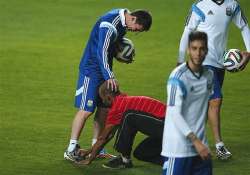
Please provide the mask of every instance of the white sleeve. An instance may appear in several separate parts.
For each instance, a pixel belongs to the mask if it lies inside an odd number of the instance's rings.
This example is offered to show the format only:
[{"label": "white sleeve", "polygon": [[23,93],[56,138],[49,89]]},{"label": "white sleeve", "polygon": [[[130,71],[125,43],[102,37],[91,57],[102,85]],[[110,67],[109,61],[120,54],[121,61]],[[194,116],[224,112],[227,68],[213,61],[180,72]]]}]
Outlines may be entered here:
[{"label": "white sleeve", "polygon": [[247,22],[247,19],[244,14],[239,5],[240,4],[237,4],[233,14],[233,16],[232,20],[235,25],[240,29],[242,30],[244,26],[245,27],[248,23]]},{"label": "white sleeve", "polygon": [[248,25],[247,25],[243,27],[241,32],[243,40],[244,40],[245,46],[248,52],[250,52],[250,30]]},{"label": "white sleeve", "polygon": [[181,80],[174,78],[173,78],[168,81],[167,92],[168,90],[167,112],[168,114],[167,118],[168,117],[172,117],[172,122],[173,120],[174,124],[181,132],[185,136],[192,132],[192,131],[183,117],[182,113],[181,113],[183,105],[183,101],[186,95],[186,93],[185,86]]},{"label": "white sleeve", "polygon": [[192,7],[189,14],[186,19],[186,22],[185,26],[184,31],[181,38],[179,48],[178,63],[181,63],[185,61],[185,56],[188,45],[188,39],[189,35],[192,31],[196,30],[196,29],[200,22],[205,20],[205,16],[203,12],[195,5],[192,5]]},{"label": "white sleeve", "polygon": [[188,40],[189,34],[193,31],[186,26],[184,29],[184,31],[181,38],[179,47],[179,51],[178,60],[177,59],[178,63],[183,63],[185,60],[185,56],[188,45]]}]

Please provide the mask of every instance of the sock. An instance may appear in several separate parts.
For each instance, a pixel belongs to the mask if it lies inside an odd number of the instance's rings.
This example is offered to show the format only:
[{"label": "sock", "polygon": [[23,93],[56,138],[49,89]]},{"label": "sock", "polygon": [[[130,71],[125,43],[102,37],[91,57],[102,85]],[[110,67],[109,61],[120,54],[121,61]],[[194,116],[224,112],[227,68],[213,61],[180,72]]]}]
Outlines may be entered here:
[{"label": "sock", "polygon": [[78,140],[74,139],[70,139],[70,142],[67,150],[68,152],[72,152],[75,148],[78,143]]},{"label": "sock", "polygon": [[124,162],[125,163],[129,163],[130,162],[130,158],[128,158],[125,156],[121,155],[123,163]]},{"label": "sock", "polygon": [[92,146],[98,141],[96,140],[98,139],[94,138],[92,140]]},{"label": "sock", "polygon": [[216,145],[215,145],[217,149],[220,147],[224,146],[224,144],[221,140],[220,142],[216,143]]}]

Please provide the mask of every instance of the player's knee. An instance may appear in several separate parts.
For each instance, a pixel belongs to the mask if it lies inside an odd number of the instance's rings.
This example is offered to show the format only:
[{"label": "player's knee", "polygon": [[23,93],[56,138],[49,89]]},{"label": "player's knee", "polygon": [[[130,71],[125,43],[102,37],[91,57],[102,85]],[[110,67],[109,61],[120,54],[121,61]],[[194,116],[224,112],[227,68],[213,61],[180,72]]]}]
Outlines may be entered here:
[{"label": "player's knee", "polygon": [[78,117],[84,120],[87,120],[88,118],[92,113],[92,112],[85,111],[83,110],[79,110],[76,115]]}]

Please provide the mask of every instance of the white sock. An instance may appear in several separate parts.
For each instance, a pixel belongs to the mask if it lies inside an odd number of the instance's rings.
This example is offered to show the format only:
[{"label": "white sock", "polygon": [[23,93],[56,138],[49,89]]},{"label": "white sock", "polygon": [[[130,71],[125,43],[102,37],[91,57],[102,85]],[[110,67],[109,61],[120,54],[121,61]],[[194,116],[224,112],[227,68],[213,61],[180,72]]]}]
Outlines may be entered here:
[{"label": "white sock", "polygon": [[78,143],[78,140],[74,139],[70,139],[70,141],[69,145],[67,149],[68,152],[72,152],[75,148]]},{"label": "white sock", "polygon": [[92,146],[98,141],[96,140],[98,139],[94,138],[92,140]]},{"label": "white sock", "polygon": [[215,145],[217,149],[220,147],[224,146],[224,144],[221,140],[220,142],[216,143],[216,145]]}]

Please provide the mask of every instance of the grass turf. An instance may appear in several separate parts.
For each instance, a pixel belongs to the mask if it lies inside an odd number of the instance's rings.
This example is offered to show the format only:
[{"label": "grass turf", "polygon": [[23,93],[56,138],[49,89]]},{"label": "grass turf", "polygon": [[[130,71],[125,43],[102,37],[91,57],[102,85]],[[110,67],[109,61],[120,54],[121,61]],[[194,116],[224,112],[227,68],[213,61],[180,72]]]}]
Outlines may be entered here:
[{"label": "grass turf", "polygon": [[[127,174],[148,175],[161,173],[161,167],[134,160],[135,168],[122,171],[112,171],[101,168],[102,160],[94,162],[90,167],[76,167],[63,160],[63,153],[68,143],[72,119],[75,112],[73,105],[75,86],[77,78],[79,61],[90,31],[98,16],[113,8],[127,7],[131,10],[141,8],[149,9],[153,15],[152,31],[138,35],[130,34],[126,35],[133,40],[136,47],[136,60],[131,66],[114,62],[114,69],[116,77],[119,81],[122,90],[131,95],[148,95],[166,101],[165,82],[171,70],[175,67],[180,37],[182,33],[185,19],[191,5],[192,0],[183,0],[167,1],[161,0],[151,1],[139,0],[135,1],[107,0],[103,1],[87,0],[48,0],[38,1],[26,0],[22,1],[12,0],[5,1],[1,0],[0,5],[0,131],[0,175],[29,174],[51,174],[55,175],[74,174],[108,174],[113,175],[118,174],[123,175]],[[224,103],[222,113],[222,131],[225,142],[233,153],[232,160],[224,162],[214,159],[214,175],[229,175],[234,174],[245,175],[249,174],[249,167],[250,161],[249,148],[250,142],[248,138],[250,131],[249,126],[250,122],[249,118],[250,108],[249,77],[250,67],[243,72],[235,74],[227,73],[224,85]],[[241,38],[239,30],[232,25],[229,36],[229,48],[236,48],[245,49]],[[86,148],[90,146],[92,134],[92,121],[90,118],[81,137],[81,145]],[[240,0],[241,4],[247,17],[250,18],[250,14],[247,8],[250,4],[248,0]],[[111,153],[115,153],[112,148],[112,142],[107,147]],[[211,146],[213,143],[210,130],[208,132]],[[137,135],[136,143],[142,139],[143,135]]]}]

